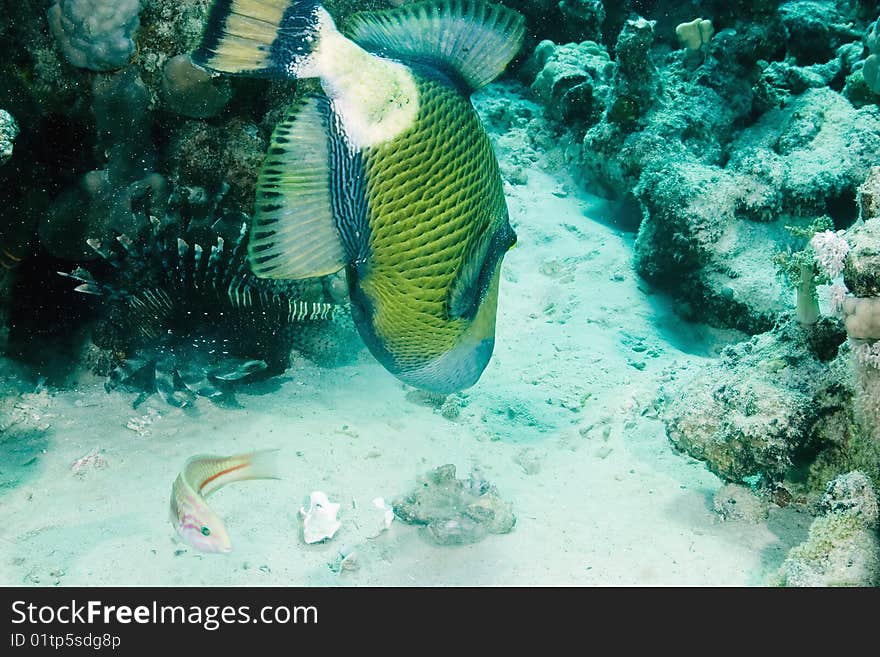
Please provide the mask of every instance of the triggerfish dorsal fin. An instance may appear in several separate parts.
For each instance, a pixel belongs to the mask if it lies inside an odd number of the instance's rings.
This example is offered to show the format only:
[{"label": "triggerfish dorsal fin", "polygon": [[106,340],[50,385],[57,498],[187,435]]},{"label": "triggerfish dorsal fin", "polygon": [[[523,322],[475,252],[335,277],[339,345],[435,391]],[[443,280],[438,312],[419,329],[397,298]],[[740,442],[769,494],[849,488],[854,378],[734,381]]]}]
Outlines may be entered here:
[{"label": "triggerfish dorsal fin", "polygon": [[476,0],[427,0],[388,10],[356,13],[346,26],[345,34],[365,49],[407,61],[424,61],[449,71],[472,91],[483,87],[501,74],[509,62],[520,50],[524,34],[524,19],[521,14],[505,7]]},{"label": "triggerfish dorsal fin", "polygon": [[255,274],[263,278],[300,279],[332,274],[356,258],[366,238],[365,213],[362,190],[363,177],[357,167],[357,154],[349,152],[338,132],[337,123],[327,98],[319,96],[309,96],[290,108],[285,118],[276,126],[268,153],[258,177],[255,210],[249,247],[250,264]]}]

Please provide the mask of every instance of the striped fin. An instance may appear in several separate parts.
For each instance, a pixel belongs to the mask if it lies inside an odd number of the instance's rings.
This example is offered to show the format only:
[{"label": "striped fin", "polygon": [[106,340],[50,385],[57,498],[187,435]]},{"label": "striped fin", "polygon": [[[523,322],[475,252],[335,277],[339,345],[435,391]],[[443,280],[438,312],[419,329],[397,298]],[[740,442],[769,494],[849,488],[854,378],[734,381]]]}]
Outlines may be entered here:
[{"label": "striped fin", "polygon": [[200,46],[192,55],[193,62],[210,69],[226,73],[265,77],[296,77],[296,69],[301,67],[315,45],[323,11],[318,0],[214,0]]},{"label": "striped fin", "polygon": [[228,484],[239,481],[257,479],[278,479],[277,462],[278,448],[226,457],[200,455],[190,458],[184,466],[183,477],[192,490],[205,497]]},{"label": "striped fin", "polygon": [[60,276],[80,282],[73,290],[76,292],[98,296],[105,294],[100,285],[95,281],[90,272],[78,266],[72,273],[62,272],[57,272]]},{"label": "striped fin", "polygon": [[309,96],[289,110],[285,119],[276,126],[268,153],[257,182],[256,205],[249,245],[249,258],[252,270],[258,277],[282,279],[302,279],[331,274],[342,268],[347,260],[345,249],[334,218],[332,193],[331,148],[329,133],[330,109],[325,97]]},{"label": "striped fin", "polygon": [[308,320],[324,320],[329,318],[332,314],[333,305],[328,303],[296,301],[289,301],[288,322],[300,322]]},{"label": "striped fin", "polygon": [[346,35],[367,50],[392,56],[399,59],[432,62],[450,72],[471,90],[477,90],[498,77],[521,48],[525,30],[523,16],[509,8],[476,0],[430,0],[408,4],[395,9],[355,14],[347,26]]},{"label": "striped fin", "polygon": [[133,320],[136,324],[136,328],[141,337],[148,340],[152,340],[160,337],[160,329],[173,312],[173,302],[165,291],[157,288],[144,290],[136,295],[131,295],[128,299],[129,308],[134,312]]}]

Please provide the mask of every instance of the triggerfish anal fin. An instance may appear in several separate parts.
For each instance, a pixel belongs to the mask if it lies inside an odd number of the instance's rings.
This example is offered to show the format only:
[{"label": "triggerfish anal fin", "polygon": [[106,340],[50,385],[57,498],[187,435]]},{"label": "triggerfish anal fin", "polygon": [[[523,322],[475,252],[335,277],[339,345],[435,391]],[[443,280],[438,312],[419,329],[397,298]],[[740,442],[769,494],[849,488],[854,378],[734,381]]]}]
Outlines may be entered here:
[{"label": "triggerfish anal fin", "polygon": [[276,126],[268,153],[258,178],[255,209],[249,253],[252,269],[259,276],[268,278],[299,279],[332,274],[362,255],[368,233],[362,176],[357,153],[349,150],[339,132],[338,123],[327,99],[319,96],[309,96],[289,109],[286,118]]},{"label": "triggerfish anal fin", "polygon": [[354,15],[345,30],[346,35],[365,49],[409,61],[422,61],[448,71],[471,91],[479,89],[498,77],[521,48],[525,29],[522,15],[505,7],[476,0],[430,0],[409,4],[396,9],[362,12]]},{"label": "triggerfish anal fin", "polygon": [[311,50],[310,41],[316,39],[318,27],[314,16],[321,6],[319,0],[214,0],[201,45],[192,55],[193,61],[210,69],[231,74],[266,77],[295,77],[294,69],[298,62],[308,57]]}]

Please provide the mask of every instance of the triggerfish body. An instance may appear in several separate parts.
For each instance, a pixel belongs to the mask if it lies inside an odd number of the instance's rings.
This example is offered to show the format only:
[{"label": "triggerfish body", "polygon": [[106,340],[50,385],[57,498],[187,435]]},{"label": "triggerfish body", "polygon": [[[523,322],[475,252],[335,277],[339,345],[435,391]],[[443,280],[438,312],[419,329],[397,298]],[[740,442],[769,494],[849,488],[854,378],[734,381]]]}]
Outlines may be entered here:
[{"label": "triggerfish body", "polygon": [[323,92],[297,101],[276,128],[258,180],[248,259],[259,277],[290,279],[318,277],[346,268],[354,321],[368,348],[389,371],[408,384],[443,394],[469,387],[478,381],[493,352],[501,260],[517,239],[509,220],[497,162],[487,135],[470,100],[471,93],[498,77],[520,49],[525,25],[520,13],[478,0],[430,0],[383,11],[356,13],[347,23],[345,36],[317,0],[214,0],[203,40],[193,59],[211,70],[243,75],[319,79]]},{"label": "triggerfish body", "polygon": [[186,542],[201,551],[217,553],[229,553],[232,548],[230,539],[223,521],[207,504],[205,498],[217,490],[233,482],[255,479],[277,479],[276,460],[278,450],[267,450],[225,457],[202,455],[189,458],[173,484],[170,502],[170,519],[180,537]]}]

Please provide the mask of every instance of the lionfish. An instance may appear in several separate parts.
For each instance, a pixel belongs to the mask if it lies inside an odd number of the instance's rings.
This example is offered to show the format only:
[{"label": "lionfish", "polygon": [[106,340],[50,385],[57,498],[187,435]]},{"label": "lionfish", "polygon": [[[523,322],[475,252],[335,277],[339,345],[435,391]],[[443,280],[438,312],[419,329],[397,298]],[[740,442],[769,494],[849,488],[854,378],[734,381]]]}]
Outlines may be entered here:
[{"label": "lionfish", "polygon": [[243,222],[236,238],[228,246],[220,232],[211,231],[215,241],[209,248],[201,245],[176,222],[163,223],[151,215],[148,226],[135,238],[122,234],[107,242],[90,239],[87,245],[100,256],[95,265],[58,273],[79,282],[74,291],[102,297],[102,317],[92,337],[98,347],[112,351],[121,362],[110,371],[105,386],[108,392],[120,386],[140,391],[135,407],[156,391],[170,404],[180,408],[191,405],[198,396],[217,398],[230,391],[235,383],[278,374],[288,368],[297,332],[306,324],[331,319],[333,303],[303,299],[302,290],[292,282],[261,280],[252,274],[247,263],[248,225]]}]

